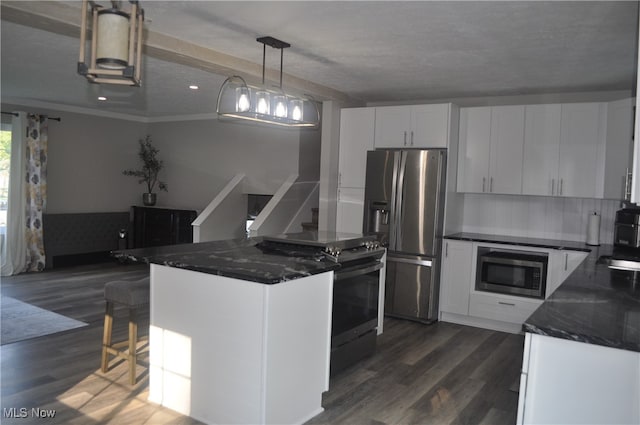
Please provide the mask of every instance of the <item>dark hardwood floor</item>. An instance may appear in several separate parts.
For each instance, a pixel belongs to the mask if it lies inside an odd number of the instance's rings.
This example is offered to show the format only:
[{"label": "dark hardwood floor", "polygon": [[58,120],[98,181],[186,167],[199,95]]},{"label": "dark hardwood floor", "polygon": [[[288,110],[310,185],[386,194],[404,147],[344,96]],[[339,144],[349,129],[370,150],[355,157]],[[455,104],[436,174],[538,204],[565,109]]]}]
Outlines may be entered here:
[{"label": "dark hardwood floor", "polygon": [[[195,424],[199,422],[148,402],[148,377],[144,366],[138,366],[138,383],[132,387],[128,385],[126,364],[112,359],[112,368],[106,375],[99,371],[104,309],[103,288],[105,282],[116,279],[135,280],[149,273],[147,266],[107,264],[81,266],[2,278],[0,288],[1,294],[89,323],[86,327],[5,345],[0,348],[1,409],[0,422],[4,424]],[[516,419],[517,395],[524,337],[446,323],[428,326],[387,317],[383,336],[379,337],[376,355],[332,378],[329,391],[323,395],[324,412],[311,420],[309,424],[514,424]],[[116,310],[114,338],[126,339],[126,310]],[[46,419],[31,417],[32,408],[55,409],[55,417]],[[12,407],[19,416],[23,407],[29,412],[27,418],[9,418]],[[143,335],[149,314],[143,314],[141,328]]]}]

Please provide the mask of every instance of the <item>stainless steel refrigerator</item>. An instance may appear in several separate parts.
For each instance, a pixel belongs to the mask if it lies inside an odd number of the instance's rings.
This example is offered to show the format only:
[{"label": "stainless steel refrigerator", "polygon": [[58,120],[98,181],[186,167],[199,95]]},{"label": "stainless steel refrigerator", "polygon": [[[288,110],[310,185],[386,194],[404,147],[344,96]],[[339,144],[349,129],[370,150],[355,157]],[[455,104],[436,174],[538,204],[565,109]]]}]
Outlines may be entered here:
[{"label": "stainless steel refrigerator", "polygon": [[363,231],[367,233],[376,233],[388,250],[386,271],[385,314],[427,323],[437,320],[439,291],[439,275],[443,221],[446,167],[446,149],[429,149],[425,150],[377,150],[367,152],[366,180]]}]

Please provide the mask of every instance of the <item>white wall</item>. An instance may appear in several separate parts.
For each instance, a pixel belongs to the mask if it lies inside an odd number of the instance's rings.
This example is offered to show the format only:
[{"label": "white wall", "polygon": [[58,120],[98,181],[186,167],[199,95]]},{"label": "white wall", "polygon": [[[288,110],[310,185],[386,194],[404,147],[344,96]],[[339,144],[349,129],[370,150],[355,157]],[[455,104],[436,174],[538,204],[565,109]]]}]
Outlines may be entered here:
[{"label": "white wall", "polygon": [[245,193],[262,194],[273,194],[287,177],[298,172],[300,136],[299,131],[212,120],[163,122],[149,124],[149,130],[165,164],[166,170],[162,175],[169,187],[169,193],[161,193],[159,203],[166,203],[173,207],[203,209],[224,186],[232,176],[238,173],[245,173]]},{"label": "white wall", "polygon": [[61,122],[49,121],[49,145],[47,213],[66,213],[127,211],[131,205],[141,205],[141,194],[147,189],[134,178],[122,175],[124,169],[139,168],[137,153],[139,140],[149,133],[165,164],[160,178],[168,184],[169,192],[158,192],[158,206],[201,210],[210,202],[218,191],[237,173],[246,173],[244,193],[273,194],[288,176],[303,171],[311,180],[319,177],[319,131],[301,131],[217,121],[216,119],[192,121],[157,122],[152,123],[85,114],[77,111],[58,110],[55,105],[32,107],[4,103],[2,111],[23,111],[63,118]]},{"label": "white wall", "polygon": [[620,201],[608,200],[508,195],[476,194],[465,194],[463,232],[538,238],[566,240],[584,242],[586,237],[588,217],[594,210],[601,216],[600,233],[600,243],[613,244],[613,226],[616,210],[620,209]]},{"label": "white wall", "polygon": [[122,169],[136,166],[137,140],[146,134],[147,124],[143,123],[48,109],[2,104],[2,111],[21,111],[44,114],[62,118],[61,122],[49,121],[49,131],[47,177],[47,213],[111,212],[128,210],[129,206],[141,203],[141,188],[134,178],[122,175]]}]

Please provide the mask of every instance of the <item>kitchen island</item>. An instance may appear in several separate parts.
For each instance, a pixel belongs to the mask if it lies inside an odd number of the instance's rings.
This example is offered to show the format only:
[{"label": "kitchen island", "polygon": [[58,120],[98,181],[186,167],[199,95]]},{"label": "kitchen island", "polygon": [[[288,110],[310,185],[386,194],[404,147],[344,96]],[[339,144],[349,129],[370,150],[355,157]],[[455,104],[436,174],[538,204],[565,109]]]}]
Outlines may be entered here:
[{"label": "kitchen island", "polygon": [[321,394],[328,389],[329,380],[333,271],[338,265],[321,257],[315,258],[287,257],[264,252],[256,239],[247,239],[160,247],[115,252],[117,258],[151,263],[151,284],[149,400],[207,423],[302,423],[321,412]]},{"label": "kitchen island", "polygon": [[640,424],[640,277],[638,272],[609,269],[599,258],[613,255],[613,246],[604,245],[599,247],[590,247],[591,251],[585,260],[562,284],[524,323],[525,343],[519,398],[518,424],[544,423],[584,424],[589,423]]}]

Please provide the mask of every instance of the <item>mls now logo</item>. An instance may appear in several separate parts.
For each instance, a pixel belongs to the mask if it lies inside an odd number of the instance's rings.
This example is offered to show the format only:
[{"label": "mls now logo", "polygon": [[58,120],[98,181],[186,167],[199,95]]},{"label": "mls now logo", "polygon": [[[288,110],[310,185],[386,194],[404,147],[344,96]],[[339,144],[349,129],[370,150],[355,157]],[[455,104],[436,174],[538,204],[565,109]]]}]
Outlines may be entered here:
[{"label": "mls now logo", "polygon": [[56,409],[47,409],[33,408],[30,410],[26,408],[3,408],[3,417],[8,418],[25,418],[29,417],[42,418],[51,418],[55,417],[56,413]]}]

